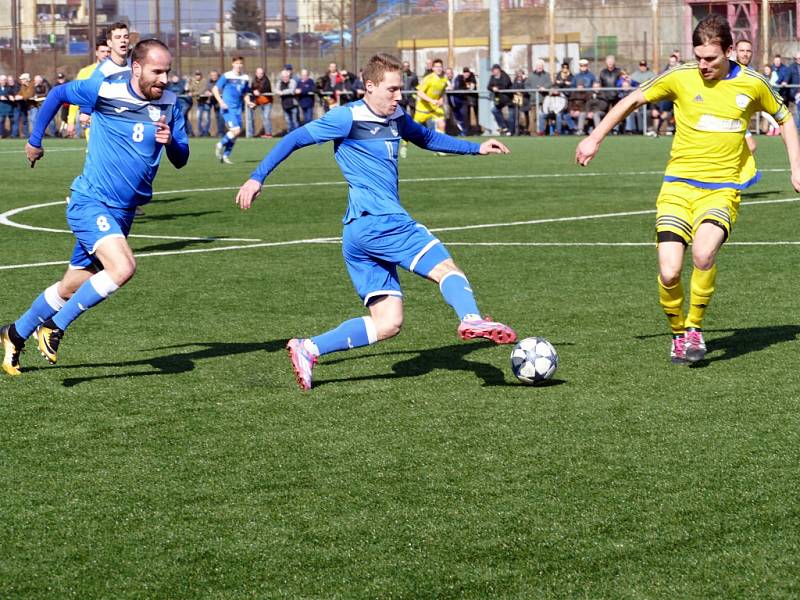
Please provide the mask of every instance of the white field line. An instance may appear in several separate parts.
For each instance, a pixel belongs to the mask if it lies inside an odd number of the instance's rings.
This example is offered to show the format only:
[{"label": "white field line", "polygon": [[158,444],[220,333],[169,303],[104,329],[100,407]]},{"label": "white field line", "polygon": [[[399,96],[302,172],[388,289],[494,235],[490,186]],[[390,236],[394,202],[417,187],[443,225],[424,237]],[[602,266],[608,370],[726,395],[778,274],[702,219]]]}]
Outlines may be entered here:
[{"label": "white field line", "polygon": [[[175,255],[238,250],[254,248],[275,247],[305,244],[332,244],[340,242],[340,237],[315,238],[273,242],[263,242],[259,240],[228,238],[187,238],[160,236],[143,236],[134,237],[204,241],[208,240],[227,241],[253,241],[257,243],[212,248],[190,249],[171,251],[140,253],[138,257]],[[497,223],[490,223],[429,229],[434,232],[449,231],[456,231],[585,220],[633,216],[656,213],[654,209],[647,210],[596,214],[589,215]],[[641,242],[496,242],[446,242],[450,245],[469,246],[552,246],[572,247],[593,246],[618,247],[650,246],[654,243]],[[18,225],[7,218],[26,210],[64,204],[64,200],[13,209],[0,215],[0,224],[47,232],[71,233],[67,231]],[[759,246],[800,245],[798,241],[772,241],[770,242],[731,242],[726,245],[734,246]],[[66,265],[69,261],[56,261],[13,265],[0,265],[0,270],[28,268],[40,266]],[[743,205],[755,205],[800,202],[800,196],[790,198],[759,200],[741,203]],[[194,191],[205,191],[201,190],[185,190],[184,193]]]},{"label": "white field line", "polygon": [[[60,205],[65,205],[66,201],[62,200],[16,208],[0,214],[0,225],[5,225],[26,230],[56,233],[72,234],[71,230],[58,229],[32,226],[14,222],[9,217],[29,210]],[[137,234],[130,234],[129,237],[138,238],[196,241],[217,241],[261,242],[261,239],[241,238],[192,237],[180,236],[164,236]]]},{"label": "white field line", "polygon": [[[69,152],[80,151],[85,152],[87,147],[83,146],[81,147],[58,148],[52,149],[47,149],[46,154],[58,152]],[[25,155],[25,150],[24,146],[17,150],[4,150],[0,151],[0,154],[20,154]]]}]

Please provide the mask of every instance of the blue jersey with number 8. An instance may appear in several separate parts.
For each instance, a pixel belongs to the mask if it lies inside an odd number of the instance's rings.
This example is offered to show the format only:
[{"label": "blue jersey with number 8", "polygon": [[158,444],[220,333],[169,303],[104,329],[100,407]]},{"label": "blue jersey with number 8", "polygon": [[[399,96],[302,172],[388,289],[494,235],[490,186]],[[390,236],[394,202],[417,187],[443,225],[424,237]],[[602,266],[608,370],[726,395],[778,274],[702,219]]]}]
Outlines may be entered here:
[{"label": "blue jersey with number 8", "polygon": [[[148,100],[138,95],[132,88],[129,78],[120,79],[118,75],[106,77],[103,72],[104,62],[91,78],[67,83],[54,89],[51,93],[56,92],[69,103],[92,107],[92,121],[88,152],[82,173],[72,182],[71,190],[98,199],[113,207],[130,208],[149,202],[152,196],[152,183],[156,175],[164,146],[155,140],[159,120],[164,116],[171,130],[172,138],[167,150],[171,160],[179,167],[184,165],[189,153],[184,119],[175,94],[165,90],[159,100]],[[173,157],[181,157],[177,162]]]}]

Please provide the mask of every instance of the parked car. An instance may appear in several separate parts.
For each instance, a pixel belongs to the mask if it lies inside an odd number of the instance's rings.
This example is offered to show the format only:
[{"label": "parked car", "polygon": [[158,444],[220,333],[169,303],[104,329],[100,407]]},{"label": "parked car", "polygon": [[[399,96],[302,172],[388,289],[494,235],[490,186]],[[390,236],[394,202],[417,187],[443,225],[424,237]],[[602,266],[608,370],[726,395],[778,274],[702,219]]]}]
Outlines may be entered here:
[{"label": "parked car", "polygon": [[244,31],[246,32],[237,32],[236,36],[237,44],[237,48],[242,49],[253,49],[260,48],[261,44],[261,38],[257,33]]},{"label": "parked car", "polygon": [[305,47],[318,47],[322,41],[322,36],[313,32],[307,32],[299,33],[299,32],[290,36],[290,37],[287,41],[287,45],[291,45],[295,47],[298,47],[302,45]]},{"label": "parked car", "polygon": [[20,46],[24,53],[31,53],[38,52],[41,47],[37,41],[33,39],[22,39]]}]

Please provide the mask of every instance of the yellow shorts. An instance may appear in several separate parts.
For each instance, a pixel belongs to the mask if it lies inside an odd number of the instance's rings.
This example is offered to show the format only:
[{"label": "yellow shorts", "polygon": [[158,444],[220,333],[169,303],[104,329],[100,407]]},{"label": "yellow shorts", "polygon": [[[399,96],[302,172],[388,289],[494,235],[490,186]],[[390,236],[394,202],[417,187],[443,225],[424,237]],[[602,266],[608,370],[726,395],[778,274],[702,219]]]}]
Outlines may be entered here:
[{"label": "yellow shorts", "polygon": [[434,107],[430,109],[424,108],[419,108],[419,103],[414,114],[414,121],[421,124],[427,123],[426,122],[431,119],[436,120],[444,120],[445,116],[444,107]]},{"label": "yellow shorts", "polygon": [[726,233],[726,239],[730,234],[737,217],[741,196],[740,190],[728,188],[716,189],[703,189],[681,182],[664,182],[656,202],[656,232],[672,232],[681,237],[687,244],[691,242],[700,224],[705,221],[712,221],[722,227]]}]

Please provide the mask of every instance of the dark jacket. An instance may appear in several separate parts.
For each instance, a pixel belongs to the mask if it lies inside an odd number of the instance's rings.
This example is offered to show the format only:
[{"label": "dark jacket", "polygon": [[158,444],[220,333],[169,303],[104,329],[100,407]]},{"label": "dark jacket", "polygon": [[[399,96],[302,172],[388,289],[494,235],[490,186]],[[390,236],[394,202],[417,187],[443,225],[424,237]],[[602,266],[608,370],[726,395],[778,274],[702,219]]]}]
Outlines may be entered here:
[{"label": "dark jacket", "polygon": [[[403,88],[404,92],[415,91],[419,83],[417,75],[410,70],[402,71]],[[402,97],[399,103],[400,106],[414,108],[416,104],[416,96],[412,93],[403,93]]]},{"label": "dark jacket", "polygon": [[[498,77],[492,76],[491,77],[487,86],[488,90],[493,92],[493,88],[496,87],[500,90],[509,90],[512,86],[511,80],[508,74],[501,69]],[[494,102],[496,106],[500,108],[508,106],[512,103],[512,93],[508,92],[494,92]]]},{"label": "dark jacket", "polygon": [[[602,87],[607,88],[612,88],[616,87],[619,78],[621,74],[621,70],[618,66],[611,70],[606,67],[599,72],[598,78]],[[617,92],[613,90],[609,90],[601,92],[603,98],[610,102],[616,102],[617,98]]]},{"label": "dark jacket", "polygon": [[273,100],[271,95],[272,89],[269,78],[265,76],[261,79],[255,78],[251,81],[251,91],[259,91],[258,95],[252,94],[253,100],[258,105],[270,104]]},{"label": "dark jacket", "polygon": [[314,102],[314,95],[316,91],[316,86],[314,81],[310,78],[306,80],[299,80],[296,89],[300,92],[297,96],[300,107],[306,109],[313,106]]}]

